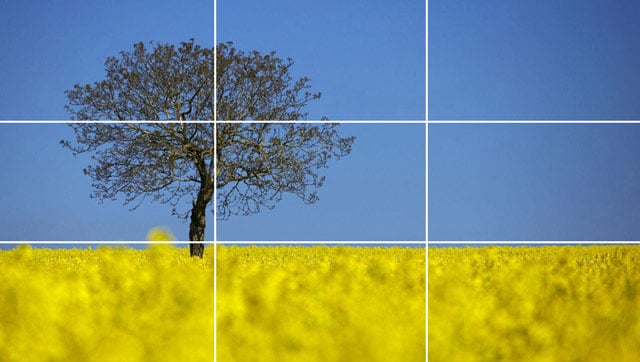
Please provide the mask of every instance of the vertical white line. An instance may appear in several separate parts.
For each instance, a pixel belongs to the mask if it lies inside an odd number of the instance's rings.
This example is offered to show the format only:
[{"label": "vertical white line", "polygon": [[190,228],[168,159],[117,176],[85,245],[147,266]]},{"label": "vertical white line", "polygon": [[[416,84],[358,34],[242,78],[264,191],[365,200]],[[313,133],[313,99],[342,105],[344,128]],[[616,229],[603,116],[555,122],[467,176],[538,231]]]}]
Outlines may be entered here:
[{"label": "vertical white line", "polygon": [[213,13],[214,19],[213,23],[214,41],[214,93],[213,97],[214,107],[213,123],[214,127],[213,133],[214,151],[213,157],[214,167],[214,184],[213,207],[213,242],[213,252],[214,295],[214,331],[213,335],[214,353],[213,361],[217,362],[217,185],[217,114],[217,83],[216,85],[217,75],[217,0],[214,0],[214,9]]},{"label": "vertical white line", "polygon": [[425,0],[425,120],[429,121],[429,106],[428,108],[429,98],[428,67],[429,60],[428,55],[428,42],[429,44],[428,37],[428,0]]},{"label": "vertical white line", "polygon": [[216,186],[217,182],[216,170],[215,169],[217,166],[217,125],[215,122],[215,114],[214,117],[214,129],[213,133],[214,141],[214,153],[213,157],[214,167],[214,184],[213,213],[214,217],[213,224],[214,222],[213,249],[214,249],[213,253],[214,263],[213,261],[214,272],[213,270],[214,278],[214,362],[218,361],[217,360],[217,196],[216,198],[217,192]]},{"label": "vertical white line", "polygon": [[428,167],[429,163],[428,152],[428,147],[429,141],[428,134],[429,106],[428,108],[429,92],[429,85],[428,81],[429,69],[428,65],[429,59],[428,55],[429,51],[428,30],[428,0],[425,0],[425,165],[425,190],[425,245],[425,280],[425,361],[428,361],[428,352],[429,348],[428,341],[429,332],[428,325],[429,314],[428,301],[428,285],[429,273],[428,269],[429,261],[429,241],[428,226],[429,222],[428,213],[428,197],[429,193],[428,184]]},{"label": "vertical white line", "polygon": [[426,188],[425,197],[425,270],[425,331],[425,339],[426,353],[427,355],[425,361],[429,360],[428,359],[428,283],[429,273],[428,268],[429,256],[429,252],[428,219],[428,163],[429,165],[428,156],[428,123],[425,122],[425,139],[426,137],[425,146],[425,190]]}]

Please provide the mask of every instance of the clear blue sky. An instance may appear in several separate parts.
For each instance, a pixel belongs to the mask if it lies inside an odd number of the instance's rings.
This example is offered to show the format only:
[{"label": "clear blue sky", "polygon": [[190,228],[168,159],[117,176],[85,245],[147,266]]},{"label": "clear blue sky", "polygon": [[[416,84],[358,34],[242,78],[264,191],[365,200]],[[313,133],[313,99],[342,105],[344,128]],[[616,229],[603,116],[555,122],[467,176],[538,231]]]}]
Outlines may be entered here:
[{"label": "clear blue sky", "polygon": [[86,84],[104,78],[104,62],[107,57],[116,55],[123,50],[131,50],[134,43],[152,41],[176,44],[194,37],[199,45],[213,46],[213,1],[186,0],[182,1],[162,0],[100,1],[60,0],[44,1],[4,1],[0,13],[0,81],[0,119],[7,120],[34,119],[69,119],[65,110],[66,98],[63,92],[77,83]]},{"label": "clear blue sky", "polygon": [[[323,91],[323,97],[308,108],[310,120],[326,116],[332,119],[425,119],[425,62],[424,4],[421,0],[394,3],[358,1],[314,3],[286,1],[268,3],[219,1],[218,42],[233,40],[237,47],[246,50],[277,51],[279,56],[295,58],[294,75],[309,76],[314,90]],[[130,48],[137,41],[149,41],[177,43],[193,37],[204,46],[214,45],[213,1],[135,1],[111,3],[93,3],[56,0],[38,5],[22,2],[6,3],[0,16],[0,44],[4,52],[0,59],[0,120],[38,120],[67,119],[65,91],[77,83],[85,84],[104,78],[104,59]],[[352,154],[326,169],[327,181],[319,193],[320,201],[312,207],[290,197],[277,205],[275,210],[250,217],[238,217],[219,223],[219,240],[425,240],[425,154],[424,125],[344,125],[343,134],[357,136]],[[81,172],[90,160],[86,155],[75,158],[58,144],[60,140],[73,138],[72,130],[64,124],[0,124],[0,163],[3,167],[0,183],[0,240],[101,240],[142,240],[150,228],[157,225],[169,226],[180,240],[187,240],[188,225],[172,215],[166,205],[147,202],[131,213],[119,200],[100,203],[90,198],[91,180]],[[213,214],[210,209],[206,238],[213,239]]]},{"label": "clear blue sky", "polygon": [[640,124],[430,124],[429,132],[429,239],[434,241],[455,240],[579,241],[584,240],[640,240]]},{"label": "clear blue sky", "polygon": [[[429,2],[429,120],[640,120],[640,3],[633,1],[479,1],[438,0]],[[429,132],[429,240],[640,240],[640,125],[566,125],[430,124]]]},{"label": "clear blue sky", "polygon": [[431,0],[429,6],[429,119],[640,119],[640,21],[640,3],[636,1],[576,0],[510,0],[488,1],[456,0]]},{"label": "clear blue sky", "polygon": [[330,119],[386,120],[401,119],[423,120],[425,116],[425,0],[346,0],[308,1],[286,0],[271,1],[255,0],[218,0],[217,42],[233,41],[237,48],[248,50],[254,49],[264,52],[275,50],[281,57],[291,57],[296,62],[292,71],[299,76],[308,76],[314,89],[324,92],[322,98],[309,108],[309,119],[318,119],[325,115]]}]

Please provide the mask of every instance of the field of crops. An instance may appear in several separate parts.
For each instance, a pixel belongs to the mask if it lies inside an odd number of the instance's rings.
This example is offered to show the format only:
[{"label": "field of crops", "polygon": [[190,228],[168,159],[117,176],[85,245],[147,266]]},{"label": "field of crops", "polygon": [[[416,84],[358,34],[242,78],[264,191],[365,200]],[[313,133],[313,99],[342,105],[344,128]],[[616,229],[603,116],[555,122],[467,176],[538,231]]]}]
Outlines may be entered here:
[{"label": "field of crops", "polygon": [[640,246],[589,246],[529,247],[512,247],[438,248],[429,248],[429,361],[640,361]]},{"label": "field of crops", "polygon": [[190,257],[185,249],[164,245],[142,250],[108,247],[93,249],[60,249],[34,248],[24,245],[16,249],[0,251],[0,361],[212,361],[214,318],[213,248],[207,247],[204,259]]},{"label": "field of crops", "polygon": [[245,247],[219,246],[217,270],[217,336],[218,362],[269,361],[354,361],[399,361],[408,362],[425,360],[425,319],[426,315],[425,290],[425,248],[375,248],[371,247],[319,246]]}]

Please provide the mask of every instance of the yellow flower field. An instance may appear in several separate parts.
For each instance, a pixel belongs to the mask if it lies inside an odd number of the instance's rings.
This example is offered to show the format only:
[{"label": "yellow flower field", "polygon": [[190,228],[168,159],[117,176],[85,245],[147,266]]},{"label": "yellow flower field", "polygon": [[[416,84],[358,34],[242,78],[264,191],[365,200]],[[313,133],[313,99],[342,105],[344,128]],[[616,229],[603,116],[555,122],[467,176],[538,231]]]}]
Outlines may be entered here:
[{"label": "yellow flower field", "polygon": [[425,319],[426,315],[425,288],[425,248],[320,246],[275,246],[257,247],[219,246],[217,269],[217,345],[219,362],[270,361],[350,361],[399,361],[408,362],[425,360]]},{"label": "yellow flower field", "polygon": [[612,246],[588,246],[429,248],[429,361],[640,361],[640,246]]},{"label": "yellow flower field", "polygon": [[207,247],[204,259],[190,257],[187,250],[166,245],[153,246],[145,250],[110,247],[100,247],[96,249],[63,249],[33,248],[22,244],[19,248],[0,252],[0,361],[212,361],[214,318],[213,248]]}]

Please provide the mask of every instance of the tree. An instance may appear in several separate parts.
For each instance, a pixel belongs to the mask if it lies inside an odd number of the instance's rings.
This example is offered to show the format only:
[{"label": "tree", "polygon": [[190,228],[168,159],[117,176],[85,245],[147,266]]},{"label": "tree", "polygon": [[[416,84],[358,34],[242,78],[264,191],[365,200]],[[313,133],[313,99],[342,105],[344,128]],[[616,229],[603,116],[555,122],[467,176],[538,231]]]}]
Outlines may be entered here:
[{"label": "tree", "polygon": [[[108,57],[105,63],[106,75],[104,80],[82,86],[77,84],[66,92],[68,103],[66,107],[74,120],[119,120],[127,123],[71,123],[76,136],[75,143],[65,140],[60,142],[75,154],[92,153],[93,163],[83,170],[91,178],[94,190],[91,196],[102,201],[124,195],[124,204],[136,209],[147,197],[172,206],[173,214],[187,218],[190,214],[190,256],[203,256],[207,208],[217,187],[222,198],[218,205],[225,216],[258,212],[260,204],[269,207],[285,192],[296,194],[306,202],[314,202],[318,196],[308,190],[308,186],[321,187],[323,178],[314,171],[325,166],[330,157],[340,157],[349,153],[353,138],[339,138],[335,123],[316,126],[301,124],[212,123],[215,111],[218,119],[253,120],[280,119],[297,120],[307,115],[301,111],[309,101],[320,97],[320,93],[309,93],[308,78],[302,78],[293,82],[288,70],[293,63],[289,58],[286,63],[272,53],[265,55],[256,52],[246,55],[228,43],[217,46],[217,105],[214,109],[214,50],[197,46],[192,38],[178,47],[168,44],[157,44],[149,49],[142,43],[136,43],[132,52],[122,51],[119,57]],[[191,196],[191,211],[182,210],[180,201]],[[171,121],[167,123],[140,122],[136,120],[157,121]]]}]

